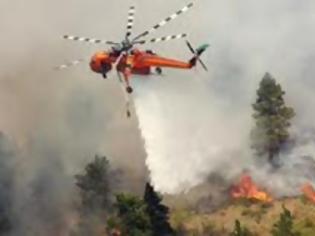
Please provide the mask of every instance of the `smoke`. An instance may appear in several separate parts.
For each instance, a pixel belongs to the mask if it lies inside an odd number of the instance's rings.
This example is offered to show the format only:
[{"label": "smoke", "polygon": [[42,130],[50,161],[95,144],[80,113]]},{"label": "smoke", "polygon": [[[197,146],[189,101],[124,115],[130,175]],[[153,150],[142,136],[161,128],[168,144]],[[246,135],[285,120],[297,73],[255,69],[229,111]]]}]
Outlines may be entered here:
[{"label": "smoke", "polygon": [[[312,89],[315,85],[313,80],[315,72],[313,67],[315,30],[315,18],[312,10],[315,6],[314,2],[278,1],[253,2],[249,1],[199,1],[186,22],[186,28],[193,33],[191,40],[194,44],[211,43],[211,48],[203,57],[211,72],[203,72],[200,66],[196,71],[184,72],[165,70],[165,75],[159,78],[143,79],[139,78],[133,83],[136,89],[135,105],[147,154],[146,162],[154,185],[161,191],[167,193],[180,193],[206,181],[209,175],[216,173],[231,181],[245,169],[252,171],[254,179],[278,195],[298,193],[300,184],[306,181],[313,181],[314,177],[304,168],[309,167],[310,159],[302,157],[308,155],[312,161],[315,157],[314,148],[314,137],[308,137],[308,145],[295,144],[290,153],[283,154],[283,168],[274,174],[268,167],[257,166],[249,147],[249,133],[253,125],[251,118],[251,105],[255,100],[258,85],[265,72],[270,71],[287,93],[285,97],[287,104],[296,110],[297,115],[293,122],[292,133],[296,140],[300,140],[306,130],[314,130],[314,98]],[[169,54],[188,59],[189,55],[184,44],[178,43]]]},{"label": "smoke", "polygon": [[1,218],[0,222],[1,226],[0,233],[2,235],[13,226],[11,225],[12,215],[12,209],[11,207],[13,203],[12,199],[14,195],[13,190],[14,180],[14,176],[13,171],[15,163],[14,146],[1,132],[0,135],[0,212]]},{"label": "smoke", "polygon": [[[293,145],[290,150],[281,154],[279,158],[280,159],[281,167],[275,170],[268,165],[261,165],[259,168],[256,166],[251,167],[251,172],[258,182],[272,193],[276,197],[283,197],[300,195],[302,186],[308,183],[315,184],[315,141],[314,137],[306,136],[306,140],[302,137],[296,137],[299,141]],[[309,133],[306,130],[304,133],[305,134]]]},{"label": "smoke", "polygon": [[[0,131],[16,145],[12,149],[12,156],[1,156],[0,162],[1,170],[0,186],[1,188],[0,205],[10,207],[9,217],[12,217],[12,230],[10,235],[68,235],[75,217],[75,204],[77,193],[74,182],[74,175],[80,172],[89,161],[93,160],[95,154],[106,155],[114,169],[121,169],[122,176],[121,180],[125,190],[137,193],[142,191],[146,177],[143,146],[137,127],[136,119],[129,120],[125,118],[122,95],[117,82],[113,79],[106,81],[90,72],[87,63],[67,71],[57,72],[51,68],[68,60],[80,58],[88,58],[95,52],[103,48],[61,41],[62,34],[75,34],[86,36],[105,38],[110,40],[119,38],[123,32],[126,22],[128,6],[126,6],[126,19],[116,13],[121,11],[121,4],[113,1],[109,6],[107,1],[88,2],[84,1],[45,1],[33,0],[29,2],[18,1],[0,1],[0,28],[3,36],[1,41],[0,52],[2,59],[0,65]],[[116,24],[107,24],[105,20],[118,22]],[[13,183],[8,186],[4,184],[8,179]],[[4,144],[0,141],[4,148],[9,148],[9,144]]]}]

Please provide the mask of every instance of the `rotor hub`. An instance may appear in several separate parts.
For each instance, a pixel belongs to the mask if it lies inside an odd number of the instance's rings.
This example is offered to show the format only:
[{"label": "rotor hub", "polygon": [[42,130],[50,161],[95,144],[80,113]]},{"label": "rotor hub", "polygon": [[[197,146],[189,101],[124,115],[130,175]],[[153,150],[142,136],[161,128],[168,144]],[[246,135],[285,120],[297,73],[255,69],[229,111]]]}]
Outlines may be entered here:
[{"label": "rotor hub", "polygon": [[123,52],[124,51],[129,51],[133,46],[133,45],[127,37],[125,40],[123,40],[121,44]]}]

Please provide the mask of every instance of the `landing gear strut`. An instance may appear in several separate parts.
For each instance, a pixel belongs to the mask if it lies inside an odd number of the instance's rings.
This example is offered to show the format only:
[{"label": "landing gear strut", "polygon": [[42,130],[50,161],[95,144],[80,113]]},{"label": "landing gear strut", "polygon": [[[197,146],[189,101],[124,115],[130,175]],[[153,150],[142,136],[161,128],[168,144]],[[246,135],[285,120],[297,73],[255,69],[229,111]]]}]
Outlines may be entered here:
[{"label": "landing gear strut", "polygon": [[128,86],[126,88],[127,93],[131,94],[133,91],[132,87]]},{"label": "landing gear strut", "polygon": [[101,66],[102,70],[101,71],[103,78],[106,79],[107,77],[107,72],[111,70],[112,69],[112,65],[108,63],[102,63]]},{"label": "landing gear strut", "polygon": [[[130,118],[131,117],[130,104],[130,98],[128,94],[130,94],[133,90],[130,86],[127,86],[125,91],[125,85],[124,87],[123,81],[119,72],[118,70],[117,73],[120,85],[121,85],[121,88],[123,92],[126,104],[126,112],[127,118]],[[131,91],[131,92],[128,92],[128,90]],[[125,92],[126,90],[127,92],[127,93]]]},{"label": "landing gear strut", "polygon": [[162,73],[162,69],[160,67],[156,67],[155,70],[158,75],[161,75]]}]

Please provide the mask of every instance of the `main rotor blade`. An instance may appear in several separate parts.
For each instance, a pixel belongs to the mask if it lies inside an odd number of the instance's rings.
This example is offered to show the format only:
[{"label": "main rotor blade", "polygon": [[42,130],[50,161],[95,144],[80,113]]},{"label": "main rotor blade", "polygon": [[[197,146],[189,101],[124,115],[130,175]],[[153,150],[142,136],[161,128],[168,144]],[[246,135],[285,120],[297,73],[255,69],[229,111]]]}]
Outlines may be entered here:
[{"label": "main rotor blade", "polygon": [[135,37],[133,41],[135,41],[140,38],[143,37],[144,37],[160,28],[161,27],[165,25],[187,11],[192,7],[193,7],[194,3],[189,3],[189,4],[185,6],[185,7],[168,17],[156,25],[154,26],[149,30],[144,32],[136,37]]},{"label": "main rotor blade", "polygon": [[187,34],[179,34],[177,35],[171,35],[163,37],[158,38],[154,38],[148,41],[148,42],[155,43],[159,42],[172,40],[179,39],[187,37]]},{"label": "main rotor blade", "polygon": [[61,65],[55,67],[54,69],[57,70],[61,70],[66,69],[70,67],[75,66],[79,64],[81,64],[79,63],[86,61],[83,59],[77,59],[79,60],[75,60]]},{"label": "main rotor blade", "polygon": [[133,26],[134,24],[135,8],[136,7],[132,6],[129,8],[128,15],[127,30],[126,37],[129,37],[131,35]]},{"label": "main rotor blade", "polygon": [[111,41],[102,40],[98,39],[90,38],[81,37],[68,35],[64,35],[63,38],[69,40],[83,42],[95,44],[107,44],[116,45],[119,44]]}]

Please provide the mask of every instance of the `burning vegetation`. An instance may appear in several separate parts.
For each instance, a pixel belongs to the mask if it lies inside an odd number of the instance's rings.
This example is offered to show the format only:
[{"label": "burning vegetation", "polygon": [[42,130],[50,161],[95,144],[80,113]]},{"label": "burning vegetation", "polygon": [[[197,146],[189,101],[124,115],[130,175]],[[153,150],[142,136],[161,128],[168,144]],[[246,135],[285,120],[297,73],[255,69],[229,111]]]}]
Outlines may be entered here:
[{"label": "burning vegetation", "polygon": [[232,198],[237,199],[242,198],[259,201],[260,202],[265,202],[267,203],[272,202],[272,198],[268,193],[261,190],[259,188],[253,181],[251,177],[248,175],[243,175],[240,180],[238,184],[233,186],[231,190],[231,194]]},{"label": "burning vegetation", "polygon": [[315,190],[313,186],[309,183],[305,184],[302,188],[303,189],[301,189],[304,194],[305,197],[311,202],[315,204]]},{"label": "burning vegetation", "polygon": [[[258,187],[256,183],[255,183],[250,175],[245,174],[241,176],[239,183],[235,184],[231,188],[230,194],[233,199],[247,199],[265,203],[270,203],[274,200],[273,199],[270,194]],[[311,183],[306,183],[301,187],[301,191],[304,196],[311,202],[315,204],[315,189]]]}]

